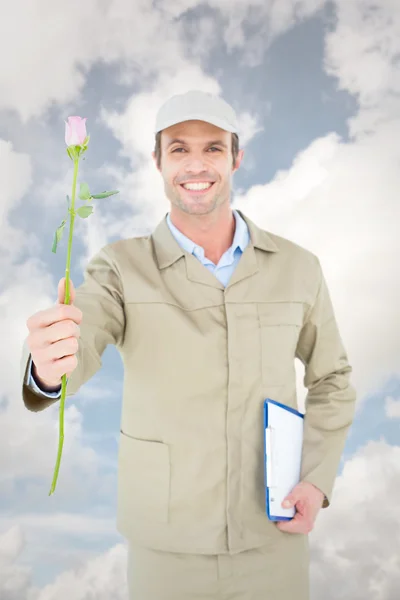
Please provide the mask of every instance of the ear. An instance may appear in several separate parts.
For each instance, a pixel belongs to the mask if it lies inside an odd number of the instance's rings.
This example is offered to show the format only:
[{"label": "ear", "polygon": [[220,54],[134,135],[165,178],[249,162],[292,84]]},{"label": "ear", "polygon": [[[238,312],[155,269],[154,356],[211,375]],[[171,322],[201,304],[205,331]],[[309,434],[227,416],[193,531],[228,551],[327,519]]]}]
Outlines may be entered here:
[{"label": "ear", "polygon": [[236,159],[235,165],[232,172],[233,173],[237,171],[242,161],[244,155],[244,151],[242,148],[240,151],[239,149],[238,155]]},{"label": "ear", "polygon": [[159,170],[161,173],[161,169],[157,166],[156,155],[154,151],[152,151],[152,157],[158,171]]}]

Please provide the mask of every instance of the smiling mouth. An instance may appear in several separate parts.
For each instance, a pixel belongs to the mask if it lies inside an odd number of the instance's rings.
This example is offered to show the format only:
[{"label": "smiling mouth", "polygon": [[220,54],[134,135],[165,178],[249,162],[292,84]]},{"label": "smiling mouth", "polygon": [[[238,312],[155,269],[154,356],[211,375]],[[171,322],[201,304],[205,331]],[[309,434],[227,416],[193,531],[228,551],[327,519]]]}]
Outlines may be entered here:
[{"label": "smiling mouth", "polygon": [[211,190],[215,182],[210,182],[211,184],[212,185],[207,188],[198,190],[193,190],[186,188],[185,188],[183,184],[180,184],[180,185],[184,190],[185,192],[190,194],[196,196],[204,195],[205,194]]}]

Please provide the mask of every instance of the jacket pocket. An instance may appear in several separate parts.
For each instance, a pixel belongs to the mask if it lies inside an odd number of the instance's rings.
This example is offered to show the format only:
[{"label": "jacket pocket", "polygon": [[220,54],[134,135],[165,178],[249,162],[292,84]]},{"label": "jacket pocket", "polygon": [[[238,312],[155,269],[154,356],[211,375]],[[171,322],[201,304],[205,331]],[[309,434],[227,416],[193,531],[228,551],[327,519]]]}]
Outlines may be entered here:
[{"label": "jacket pocket", "polygon": [[169,509],[170,481],[170,463],[169,446],[161,442],[136,438],[124,433],[121,429],[118,463],[118,510],[120,521],[130,527],[129,522],[133,520],[140,520],[164,523],[168,523]]},{"label": "jacket pocket", "polygon": [[258,309],[261,340],[261,355],[262,381],[264,385],[284,385],[295,379],[295,366],[294,362],[296,349],[303,320],[303,304],[299,302],[271,302],[258,304]]}]

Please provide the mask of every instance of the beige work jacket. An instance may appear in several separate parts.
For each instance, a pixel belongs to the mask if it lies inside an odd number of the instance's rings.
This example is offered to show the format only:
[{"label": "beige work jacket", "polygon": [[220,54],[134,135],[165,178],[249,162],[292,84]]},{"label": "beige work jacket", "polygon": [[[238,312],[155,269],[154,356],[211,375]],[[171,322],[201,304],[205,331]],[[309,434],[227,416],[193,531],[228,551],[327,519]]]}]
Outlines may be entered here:
[{"label": "beige work jacket", "polygon": [[[328,507],[347,434],[354,416],[355,392],[349,380],[351,369],[338,329],[319,259],[311,252],[282,237],[263,230],[240,211],[249,228],[251,240],[226,288],[192,255],[182,249],[172,235],[164,217],[151,235],[114,241],[101,249],[88,264],[83,282],[76,290],[75,304],[83,311],[77,367],[68,380],[66,403],[101,367],[101,356],[108,344],[115,344],[123,359],[124,377],[118,468],[117,530],[128,539],[156,549],[198,553],[233,553],[261,546],[290,534],[282,532],[266,517],[263,456],[263,400],[268,397],[298,409],[294,360],[297,356],[305,366],[304,384],[308,389],[304,427],[301,479],[311,482],[326,494]],[[55,402],[35,392],[25,384],[30,353],[25,341],[21,361],[22,398],[28,410],[41,411]]]}]

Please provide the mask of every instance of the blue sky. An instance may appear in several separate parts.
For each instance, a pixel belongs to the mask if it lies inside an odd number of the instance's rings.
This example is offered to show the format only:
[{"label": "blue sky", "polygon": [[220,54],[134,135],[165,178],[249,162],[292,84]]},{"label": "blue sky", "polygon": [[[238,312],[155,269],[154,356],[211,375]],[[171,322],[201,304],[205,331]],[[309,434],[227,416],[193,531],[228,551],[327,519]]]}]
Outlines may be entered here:
[{"label": "blue sky", "polygon": [[[396,554],[400,525],[396,501],[400,492],[400,363],[398,254],[399,190],[400,78],[400,6],[393,0],[374,8],[359,0],[283,0],[267,3],[259,1],[202,4],[188,0],[175,5],[162,1],[151,4],[121,0],[89,0],[83,7],[75,0],[61,6],[38,0],[33,12],[16,0],[0,25],[0,49],[8,64],[0,74],[0,171],[2,175],[0,255],[1,363],[4,367],[0,405],[0,597],[5,600],[126,599],[126,543],[115,528],[117,457],[124,367],[116,348],[108,347],[102,356],[103,368],[67,403],[64,451],[56,494],[48,497],[56,456],[58,433],[58,405],[36,415],[23,408],[19,377],[19,362],[28,316],[55,303],[58,282],[65,270],[66,235],[56,255],[51,252],[54,231],[65,215],[65,196],[71,189],[72,167],[64,149],[64,121],[70,115],[85,116],[92,141],[78,178],[97,190],[119,189],[121,193],[97,204],[92,217],[75,223],[71,276],[76,287],[82,282],[84,266],[96,251],[113,240],[151,231],[170,207],[152,160],[154,117],[159,106],[171,95],[194,87],[221,94],[235,109],[239,119],[245,158],[233,181],[233,202],[261,227],[293,240],[319,255],[327,279],[341,332],[353,369],[353,382],[357,390],[357,413],[344,451],[331,507],[321,512],[310,538],[313,550],[312,588],[315,599],[345,597],[354,600],[395,600],[400,583],[400,568]],[[353,576],[344,578],[344,547]],[[375,511],[377,505],[384,506],[391,524]],[[299,397],[305,398],[298,364]],[[19,45],[11,43],[17,30]]]}]

